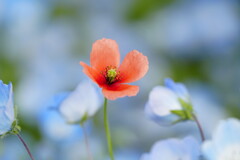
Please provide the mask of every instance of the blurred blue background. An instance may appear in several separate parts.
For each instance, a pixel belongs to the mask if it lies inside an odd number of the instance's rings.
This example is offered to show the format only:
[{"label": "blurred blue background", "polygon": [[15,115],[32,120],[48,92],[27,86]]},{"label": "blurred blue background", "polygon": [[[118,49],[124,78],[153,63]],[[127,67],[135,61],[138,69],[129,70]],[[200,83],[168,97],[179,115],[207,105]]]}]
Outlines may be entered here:
[{"label": "blurred blue background", "polygon": [[[117,160],[138,160],[141,154],[149,151],[154,142],[165,138],[182,137],[191,134],[200,139],[196,125],[192,122],[185,122],[169,127],[162,127],[147,119],[144,113],[144,107],[147,100],[149,91],[156,85],[161,85],[165,77],[170,77],[177,81],[185,83],[190,92],[194,106],[208,138],[220,119],[228,117],[235,117],[240,118],[240,85],[239,81],[240,77],[240,4],[238,0],[126,0],[119,1],[100,0],[1,0],[0,9],[0,79],[7,83],[12,81],[14,86],[15,102],[19,110],[18,114],[23,136],[29,144],[36,159],[53,160],[85,160],[87,155],[85,149],[81,126],[71,126],[74,128],[68,128],[60,117],[47,108],[53,96],[60,92],[73,90],[80,81],[87,78],[83,73],[79,61],[89,62],[89,56],[93,42],[104,37],[116,40],[119,45],[122,60],[130,50],[137,49],[149,58],[150,68],[146,76],[135,84],[140,86],[140,93],[135,97],[118,99],[109,103],[110,121],[115,152]],[[96,160],[107,160],[107,151],[103,123],[103,114],[101,110],[86,125],[92,151]],[[0,160],[23,160],[29,158],[17,137],[9,136],[0,141]]]}]

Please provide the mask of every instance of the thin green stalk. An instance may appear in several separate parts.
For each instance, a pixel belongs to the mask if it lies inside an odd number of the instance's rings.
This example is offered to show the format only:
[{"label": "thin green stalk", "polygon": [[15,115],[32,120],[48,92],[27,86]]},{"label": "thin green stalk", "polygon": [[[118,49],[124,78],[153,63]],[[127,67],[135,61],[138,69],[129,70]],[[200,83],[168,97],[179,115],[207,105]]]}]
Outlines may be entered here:
[{"label": "thin green stalk", "polygon": [[206,141],[205,140],[205,138],[203,130],[199,121],[196,115],[194,114],[192,114],[192,116],[197,125],[198,128],[201,136],[202,142]]},{"label": "thin green stalk", "polygon": [[109,155],[111,159],[112,160],[114,160],[114,156],[113,152],[112,147],[111,135],[108,121],[107,103],[107,99],[105,97],[104,102],[104,123],[106,135],[106,137],[108,145]]},{"label": "thin green stalk", "polygon": [[31,160],[35,160],[34,159],[30,151],[30,150],[27,145],[23,139],[20,135],[21,134],[16,134],[17,136],[24,146],[26,150],[29,155],[29,158],[30,156]]},{"label": "thin green stalk", "polygon": [[80,126],[82,126],[83,134],[84,134],[85,144],[86,150],[88,155],[88,159],[91,160],[93,160],[92,155],[90,151],[90,145],[89,145],[87,133],[83,124]]}]

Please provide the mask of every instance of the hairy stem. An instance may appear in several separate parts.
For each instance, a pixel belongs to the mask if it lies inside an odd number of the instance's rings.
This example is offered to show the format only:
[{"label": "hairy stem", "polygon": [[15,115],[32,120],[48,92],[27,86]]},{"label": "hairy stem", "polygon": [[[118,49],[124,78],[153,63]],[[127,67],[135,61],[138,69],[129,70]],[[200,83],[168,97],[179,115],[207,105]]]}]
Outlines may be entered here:
[{"label": "hairy stem", "polygon": [[112,148],[111,134],[110,131],[108,120],[107,104],[107,100],[105,97],[104,102],[104,123],[106,135],[107,143],[108,145],[109,155],[111,159],[112,160],[114,160],[114,156]]}]

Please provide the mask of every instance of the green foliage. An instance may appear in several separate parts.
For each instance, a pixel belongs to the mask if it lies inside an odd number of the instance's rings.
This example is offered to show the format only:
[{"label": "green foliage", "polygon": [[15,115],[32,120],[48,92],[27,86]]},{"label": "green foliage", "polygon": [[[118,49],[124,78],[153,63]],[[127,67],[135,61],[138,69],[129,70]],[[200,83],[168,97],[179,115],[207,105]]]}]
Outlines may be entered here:
[{"label": "green foliage", "polygon": [[228,105],[227,108],[227,110],[231,117],[234,117],[240,119],[240,107],[238,106],[234,106]]},{"label": "green foliage", "polygon": [[16,62],[14,62],[10,60],[2,55],[0,57],[0,79],[4,81],[5,83],[12,82],[15,84],[17,82],[19,75],[18,77],[17,67]]},{"label": "green foliage", "polygon": [[153,13],[158,10],[165,7],[166,6],[174,2],[176,0],[135,0],[134,2],[129,9],[127,13],[126,18],[129,21],[137,21],[145,18]]},{"label": "green foliage", "polygon": [[39,129],[39,127],[36,121],[35,120],[33,124],[28,124],[26,120],[23,120],[25,119],[19,116],[18,118],[19,122],[20,125],[21,123],[21,127],[24,132],[29,134],[34,139],[32,140],[39,141],[40,141],[42,137],[41,133]]},{"label": "green foliage", "polygon": [[189,77],[200,80],[204,81],[208,81],[209,80],[209,76],[205,69],[206,69],[206,65],[205,61],[197,60],[190,60],[192,61],[185,59],[179,59],[175,58],[177,59],[169,59],[169,63],[171,64],[170,68],[172,77],[176,80],[180,81],[184,81],[184,80],[189,78]]},{"label": "green foliage", "polygon": [[80,121],[80,124],[83,125],[84,123],[88,118],[88,116],[86,112]]},{"label": "green foliage", "polygon": [[70,18],[68,17],[77,18],[78,16],[78,8],[75,6],[60,4],[55,6],[54,7],[51,13],[51,16],[53,19],[58,18],[66,17]]},{"label": "green foliage", "polygon": [[180,57],[174,57],[167,54],[166,53],[165,57],[169,65],[170,69],[170,75],[174,80],[179,81],[183,81],[190,78],[192,79],[196,79],[200,81],[207,82],[209,82],[210,78],[209,79],[208,69],[210,68],[206,67],[209,65],[210,61],[211,60],[201,59],[197,59],[193,57],[190,57],[190,58],[186,56]]}]

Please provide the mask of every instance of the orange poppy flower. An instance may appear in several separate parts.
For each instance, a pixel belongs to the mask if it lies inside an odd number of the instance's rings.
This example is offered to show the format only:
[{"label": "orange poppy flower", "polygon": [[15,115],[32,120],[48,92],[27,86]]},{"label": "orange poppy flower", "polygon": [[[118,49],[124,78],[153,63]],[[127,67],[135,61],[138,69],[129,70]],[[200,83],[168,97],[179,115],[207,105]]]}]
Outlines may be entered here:
[{"label": "orange poppy flower", "polygon": [[83,72],[88,76],[96,83],[97,83],[102,90],[103,94],[107,99],[114,100],[121,97],[128,96],[135,96],[139,90],[139,86],[125,84],[123,83],[128,83],[136,81],[140,79],[147,73],[148,69],[148,60],[146,56],[136,50],[129,52],[124,59],[121,65],[119,67],[120,59],[120,55],[118,45],[115,40],[107,39],[102,39],[96,41],[93,45],[92,50],[90,56],[90,62],[91,66],[89,66],[83,62],[79,63],[84,67]]}]

